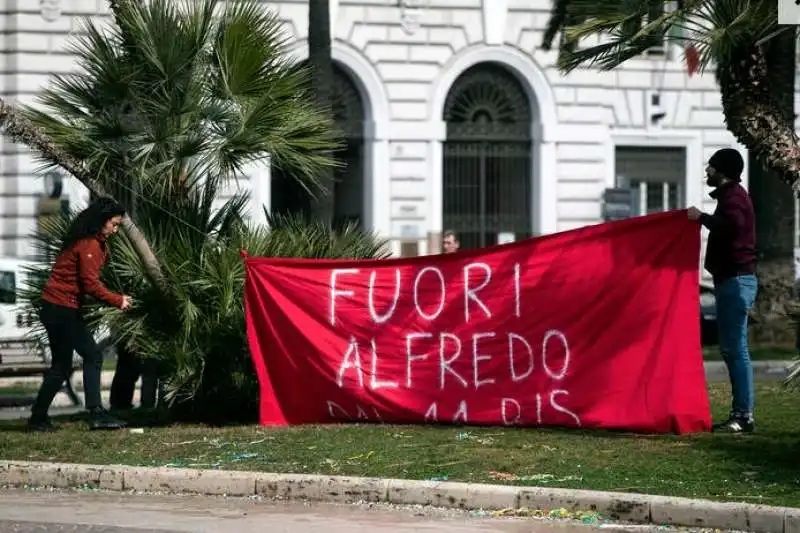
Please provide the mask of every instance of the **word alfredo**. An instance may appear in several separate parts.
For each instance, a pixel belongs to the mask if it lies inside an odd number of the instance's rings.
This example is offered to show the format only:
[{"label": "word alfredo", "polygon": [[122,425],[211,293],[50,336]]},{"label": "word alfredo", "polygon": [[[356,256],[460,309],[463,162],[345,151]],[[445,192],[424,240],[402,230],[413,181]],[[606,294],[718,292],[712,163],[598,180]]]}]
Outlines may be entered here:
[{"label": "word alfredo", "polygon": [[[569,395],[563,383],[570,366],[569,343],[564,333],[556,329],[548,329],[542,334],[540,325],[524,321],[497,320],[489,304],[499,301],[512,308],[513,317],[521,317],[521,267],[518,262],[504,272],[495,272],[487,263],[473,262],[462,267],[456,283],[452,271],[448,271],[451,286],[449,291],[442,268],[427,265],[404,280],[400,268],[364,270],[354,268],[333,270],[330,277],[329,323],[341,328],[337,313],[368,312],[374,327],[360,328],[360,336],[344,333],[349,342],[338,366],[336,382],[340,390],[348,392],[349,402],[342,399],[328,401],[328,412],[333,418],[382,419],[373,404],[386,406],[398,398],[407,403],[408,395],[396,396],[400,391],[414,389],[418,397],[431,398],[430,403],[414,410],[420,420],[439,422],[486,423],[495,420],[508,424],[581,423],[580,417],[567,407]],[[413,307],[414,314],[403,313],[402,320],[390,321],[397,309],[404,307],[401,297],[412,298],[406,307]],[[463,322],[452,312],[454,299],[463,304]],[[547,384],[534,373],[540,368]],[[384,282],[393,271],[394,284]]]}]

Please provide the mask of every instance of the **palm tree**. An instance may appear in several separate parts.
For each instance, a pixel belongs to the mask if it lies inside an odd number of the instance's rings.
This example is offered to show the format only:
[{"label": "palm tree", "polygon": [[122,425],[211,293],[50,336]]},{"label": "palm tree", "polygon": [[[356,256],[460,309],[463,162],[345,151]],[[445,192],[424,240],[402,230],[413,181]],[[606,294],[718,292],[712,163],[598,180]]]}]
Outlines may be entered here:
[{"label": "palm tree", "polygon": [[[125,289],[140,305],[127,312],[95,306],[92,316],[94,325],[103,322],[113,333],[117,344],[122,342],[133,352],[153,362],[159,368],[167,399],[177,417],[219,423],[254,421],[257,414],[259,391],[247,343],[243,298],[245,272],[239,251],[246,248],[252,256],[278,257],[375,259],[386,257],[386,243],[352,224],[334,231],[329,224],[302,216],[268,216],[268,227],[249,227],[241,224],[248,196],[238,195],[215,209],[217,193],[212,182],[205,182],[184,201],[173,200],[163,205],[142,202],[139,214],[143,230],[158,249],[166,280],[167,293],[157,291],[143,279],[132,243],[125,238],[112,241],[110,264],[104,275],[108,286]],[[70,218],[51,218],[33,243],[41,255],[57,253]],[[33,283],[25,289],[22,298],[35,304],[47,275],[47,266],[34,266],[29,273]],[[200,233],[186,231],[186,227],[174,223],[176,217],[198,229]],[[40,329],[33,333],[40,336],[45,333]]]},{"label": "palm tree", "polygon": [[[756,207],[760,255],[760,294],[754,313],[757,336],[764,340],[785,341],[791,334],[784,307],[791,296],[793,261],[793,204],[791,191],[800,191],[800,149],[794,123],[795,27],[777,25],[777,2],[745,0],[678,0],[669,12],[662,0],[614,0],[599,2],[584,0],[556,0],[542,45],[548,50],[557,36],[561,34],[558,64],[563,73],[582,65],[613,69],[663,40],[686,48],[688,60],[695,56],[700,70],[712,67],[720,89],[723,110],[727,127],[750,152],[753,201]],[[583,40],[589,37],[601,37],[601,43],[587,46]]]},{"label": "palm tree", "polygon": [[[273,230],[247,226],[247,193],[220,202],[220,190],[240,177],[250,164],[269,157],[272,164],[310,189],[320,186],[319,176],[334,164],[329,154],[339,146],[328,111],[317,109],[309,88],[309,70],[291,61],[281,20],[258,0],[227,2],[220,0],[151,0],[147,2],[116,0],[112,4],[115,23],[103,30],[90,21],[70,45],[79,66],[74,74],[55,76],[34,107],[15,108],[0,104],[0,119],[7,134],[31,147],[45,168],[59,165],[77,177],[94,194],[114,193],[132,207],[136,226],[128,219],[126,227],[141,230],[112,244],[108,284],[133,296],[140,305],[129,313],[97,307],[93,316],[108,326],[115,338],[142,356],[161,359],[171,400],[181,404],[223,407],[228,415],[258,396],[252,389],[255,380],[246,345],[242,296],[245,275],[239,251],[243,247],[255,255],[358,257],[378,257],[381,244],[370,234],[348,228],[343,234],[306,222],[272,220]],[[64,220],[37,241],[44,251],[57,245]],[[149,256],[158,265],[162,283],[156,284],[142,276]],[[39,292],[34,285],[27,297],[36,307]],[[44,265],[31,277],[40,283]]]}]

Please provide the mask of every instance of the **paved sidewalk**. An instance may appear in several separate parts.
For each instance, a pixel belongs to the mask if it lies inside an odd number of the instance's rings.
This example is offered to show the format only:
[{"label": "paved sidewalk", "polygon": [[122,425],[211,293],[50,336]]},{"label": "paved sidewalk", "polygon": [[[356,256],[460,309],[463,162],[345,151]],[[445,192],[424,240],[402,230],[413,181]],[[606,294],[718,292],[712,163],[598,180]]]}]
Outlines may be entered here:
[{"label": "paved sidewalk", "polygon": [[[0,391],[0,419],[10,418],[13,412],[22,412],[28,414],[27,406],[33,403],[35,391],[28,396],[9,398],[3,398]],[[30,377],[0,378],[0,388],[23,384],[37,387],[41,382],[42,378],[38,376]],[[114,376],[114,371],[104,371],[101,376],[102,398],[105,405],[109,405],[110,395],[110,387]],[[61,391],[55,397],[52,407],[58,409],[65,409],[71,412],[74,407],[68,396]],[[83,383],[83,374],[79,371],[73,376],[73,387],[81,401],[84,402]],[[138,405],[140,399],[141,378],[136,383],[133,402]],[[14,406],[9,404],[13,400]]]},{"label": "paved sidewalk", "polygon": [[628,493],[540,487],[372,478],[176,468],[109,465],[90,465],[0,460],[0,487],[24,487],[91,488],[129,493],[137,492],[236,497],[285,501],[304,501],[342,504],[367,503],[380,505],[438,507],[498,512],[502,516],[536,517],[547,516],[553,511],[571,516],[587,512],[605,519],[645,524],[711,528],[723,530],[751,531],[755,533],[800,533],[800,509]]},{"label": "paved sidewalk", "polygon": [[[785,379],[788,375],[788,369],[792,362],[790,361],[752,361],[755,380],[760,381],[773,381]],[[728,380],[728,371],[723,361],[710,361],[704,363],[705,369],[706,377],[709,382],[718,382]]]},{"label": "paved sidewalk", "polygon": [[423,533],[564,533],[621,532],[634,531],[640,533],[678,531],[673,529],[641,526],[627,527],[604,523],[601,528],[573,522],[549,522],[527,519],[491,519],[475,517],[465,512],[420,507],[400,508],[382,505],[336,505],[269,502],[257,499],[231,498],[191,497],[69,492],[36,493],[8,491],[0,493],[0,531],[22,533],[177,533],[181,532],[292,533]]},{"label": "paved sidewalk", "polygon": [[[0,397],[0,419],[8,419],[10,415],[4,413],[7,411],[17,411],[24,410],[26,413],[35,398],[35,393],[29,396],[9,398],[4,398]],[[66,393],[60,392],[56,396],[52,404],[52,408],[69,410],[75,408]],[[101,392],[102,400],[107,407],[110,402],[110,391],[104,388]],[[133,401],[134,405],[138,405],[140,400],[140,388],[137,387],[134,392],[134,396]],[[84,400],[84,394],[82,390],[76,390],[76,394],[83,404]],[[9,405],[10,401],[14,405]]]},{"label": "paved sidewalk", "polygon": [[[21,376],[23,377],[0,378],[0,388],[11,386],[17,384],[39,384],[42,380],[41,376]],[[114,370],[104,370],[101,375],[101,386],[104,388],[110,388],[114,374]],[[82,372],[79,370],[75,372],[73,379],[73,386],[77,389],[83,387],[83,379]],[[137,386],[141,385],[141,379],[137,381]]]}]

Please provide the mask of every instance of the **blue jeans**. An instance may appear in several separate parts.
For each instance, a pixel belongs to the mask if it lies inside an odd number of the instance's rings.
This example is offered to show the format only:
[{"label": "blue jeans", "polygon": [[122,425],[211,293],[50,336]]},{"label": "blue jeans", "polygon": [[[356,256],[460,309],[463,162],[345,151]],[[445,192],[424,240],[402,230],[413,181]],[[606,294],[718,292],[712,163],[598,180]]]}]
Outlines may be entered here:
[{"label": "blue jeans", "polygon": [[747,418],[752,417],[754,405],[754,384],[752,367],[748,347],[748,314],[754,303],[757,294],[758,284],[756,275],[744,275],[723,280],[715,286],[715,292],[720,351],[728,369],[733,395],[732,415]]}]

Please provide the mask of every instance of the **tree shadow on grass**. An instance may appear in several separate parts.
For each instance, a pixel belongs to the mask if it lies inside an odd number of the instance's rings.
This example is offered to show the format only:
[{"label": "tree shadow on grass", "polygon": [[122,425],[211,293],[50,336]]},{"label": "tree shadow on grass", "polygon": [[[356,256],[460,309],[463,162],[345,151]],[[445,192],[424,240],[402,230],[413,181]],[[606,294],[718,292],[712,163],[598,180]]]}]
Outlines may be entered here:
[{"label": "tree shadow on grass", "polygon": [[177,421],[169,410],[165,408],[159,408],[151,409],[140,408],[127,411],[112,412],[113,414],[126,422],[129,427],[145,427],[150,428],[165,427],[173,424]]},{"label": "tree shadow on grass", "polygon": [[692,445],[710,454],[723,455],[739,466],[743,474],[755,476],[759,481],[784,485],[792,485],[800,492],[800,461],[796,460],[800,453],[800,433],[787,431],[783,432],[776,432],[772,431],[767,435],[719,435],[712,438],[696,440]]},{"label": "tree shadow on grass", "polygon": [[[144,409],[140,408],[128,411],[118,411],[112,412],[113,415],[126,423],[127,428],[153,428],[166,427],[176,422],[169,411],[165,409]],[[82,412],[66,415],[51,416],[55,426],[77,424],[86,424],[88,420],[88,413]],[[0,433],[7,432],[28,432],[26,421],[29,415],[25,414],[24,418],[0,421]]]}]

